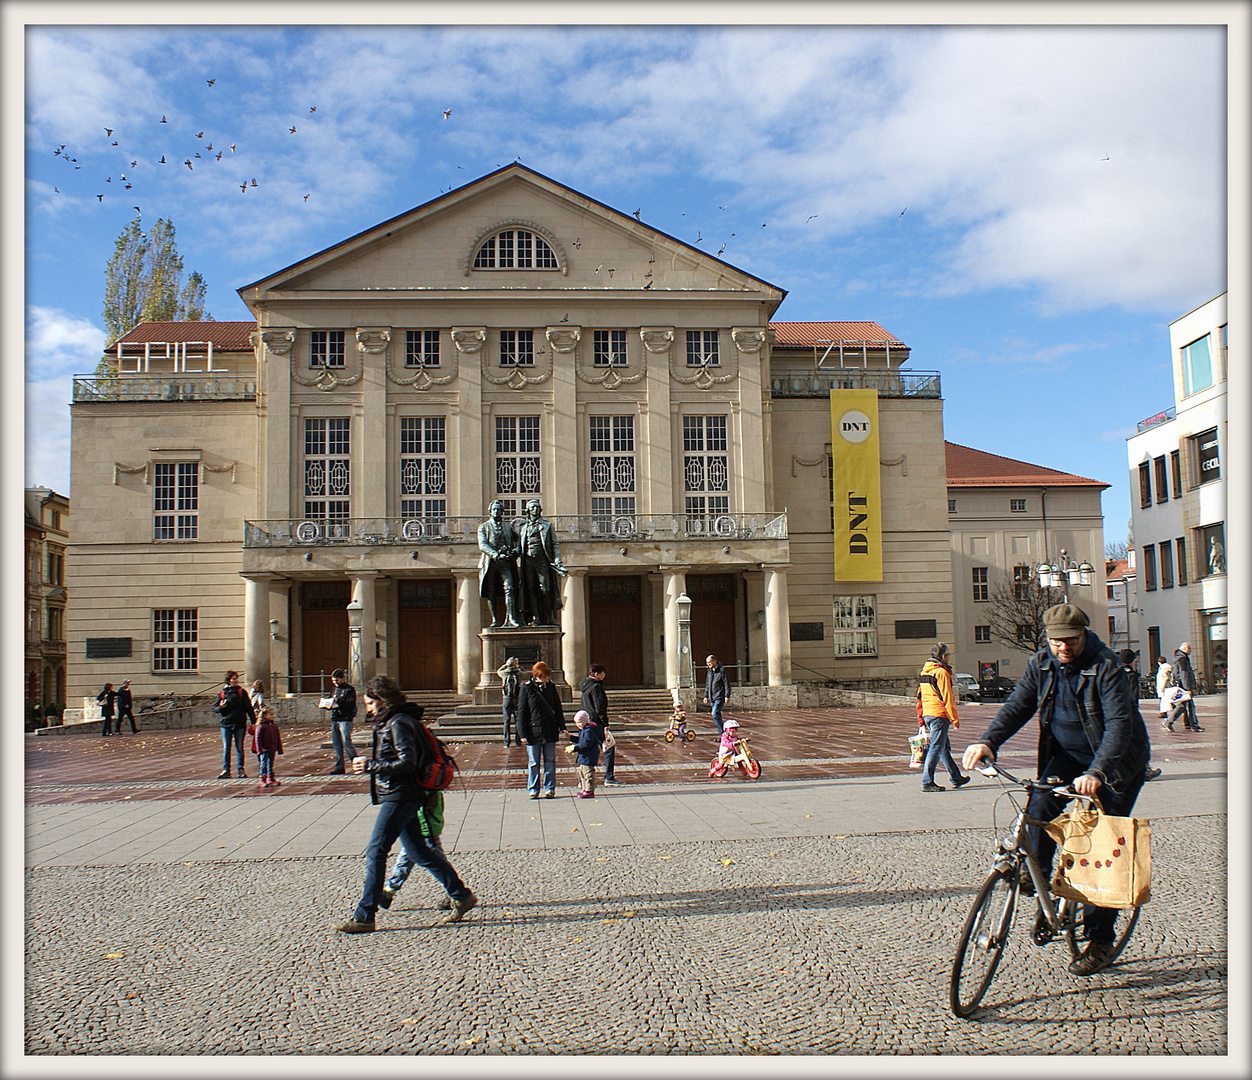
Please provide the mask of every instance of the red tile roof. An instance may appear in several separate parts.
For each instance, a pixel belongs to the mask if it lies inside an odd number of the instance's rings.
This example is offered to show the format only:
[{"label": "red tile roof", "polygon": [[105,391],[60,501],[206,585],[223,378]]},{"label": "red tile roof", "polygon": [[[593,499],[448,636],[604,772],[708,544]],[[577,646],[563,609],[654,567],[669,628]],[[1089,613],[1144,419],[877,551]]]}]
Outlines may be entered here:
[{"label": "red tile roof", "polygon": [[257,323],[248,321],[162,321],[142,323],[131,330],[119,340],[123,345],[140,344],[147,342],[189,342],[212,341],[214,349],[252,351],[249,335],[257,329]]},{"label": "red tile roof", "polygon": [[775,347],[809,347],[843,341],[850,342],[888,343],[893,347],[906,347],[905,344],[874,321],[862,322],[772,322],[768,325],[776,334]]},{"label": "red tile roof", "polygon": [[1106,488],[1112,486],[1107,483],[988,453],[945,441],[947,487],[1078,487],[1091,486]]},{"label": "red tile roof", "polygon": [[1127,559],[1117,559],[1115,560],[1106,560],[1106,579],[1111,581],[1117,579],[1136,577],[1136,571],[1130,567]]}]

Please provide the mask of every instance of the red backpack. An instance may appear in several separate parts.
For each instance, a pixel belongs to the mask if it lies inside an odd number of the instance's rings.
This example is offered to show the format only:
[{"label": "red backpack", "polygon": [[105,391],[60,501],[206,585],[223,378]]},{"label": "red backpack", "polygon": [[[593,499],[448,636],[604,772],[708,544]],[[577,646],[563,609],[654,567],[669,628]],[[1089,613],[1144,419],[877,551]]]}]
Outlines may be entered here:
[{"label": "red backpack", "polygon": [[431,752],[431,761],[417,774],[416,781],[421,788],[433,791],[443,791],[450,785],[457,770],[457,764],[454,758],[450,755],[442,742],[423,724],[419,722],[418,727],[426,736]]}]

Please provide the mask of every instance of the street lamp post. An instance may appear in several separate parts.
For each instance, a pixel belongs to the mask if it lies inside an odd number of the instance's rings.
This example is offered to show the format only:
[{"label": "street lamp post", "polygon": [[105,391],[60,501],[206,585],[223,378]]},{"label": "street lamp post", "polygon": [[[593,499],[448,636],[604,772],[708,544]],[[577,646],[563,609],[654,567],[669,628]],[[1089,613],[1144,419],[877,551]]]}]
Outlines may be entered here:
[{"label": "street lamp post", "polygon": [[679,634],[678,679],[679,687],[692,687],[694,683],[691,648],[690,620],[692,601],[683,591],[675,600]]},{"label": "street lamp post", "polygon": [[1063,588],[1064,603],[1069,603],[1069,585],[1091,586],[1093,582],[1094,567],[1087,561],[1080,563],[1070,559],[1066,548],[1061,548],[1059,564],[1041,563],[1037,569],[1039,585],[1041,589]]},{"label": "street lamp post", "polygon": [[349,680],[354,687],[362,685],[363,674],[362,653],[362,617],[363,605],[358,601],[354,599],[347,606],[347,610],[349,625]]}]

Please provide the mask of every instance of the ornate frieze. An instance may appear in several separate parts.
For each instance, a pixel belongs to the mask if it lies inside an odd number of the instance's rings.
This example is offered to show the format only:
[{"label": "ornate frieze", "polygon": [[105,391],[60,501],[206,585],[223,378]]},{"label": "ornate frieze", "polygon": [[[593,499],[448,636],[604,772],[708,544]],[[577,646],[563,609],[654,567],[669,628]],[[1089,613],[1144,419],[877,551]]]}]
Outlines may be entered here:
[{"label": "ornate frieze", "polygon": [[459,352],[469,354],[481,352],[486,339],[486,327],[453,327],[450,331],[450,335],[455,346]]},{"label": "ornate frieze", "polygon": [[640,327],[640,336],[647,352],[659,354],[667,352],[673,343],[675,332],[673,327]]},{"label": "ornate frieze", "polygon": [[289,354],[294,346],[296,339],[296,333],[294,328],[267,328],[263,330],[253,331],[250,335],[250,342],[255,350],[261,344],[270,352],[278,356],[285,356]]},{"label": "ornate frieze", "polygon": [[391,340],[391,327],[364,327],[357,329],[355,333],[358,352],[373,354],[383,353],[387,350]]},{"label": "ornate frieze", "polygon": [[731,336],[738,350],[743,353],[754,354],[760,352],[766,341],[767,330],[762,327],[733,327],[731,331]]},{"label": "ornate frieze", "polygon": [[564,325],[546,327],[545,335],[549,343],[557,353],[567,354],[575,351],[581,339],[581,327]]}]

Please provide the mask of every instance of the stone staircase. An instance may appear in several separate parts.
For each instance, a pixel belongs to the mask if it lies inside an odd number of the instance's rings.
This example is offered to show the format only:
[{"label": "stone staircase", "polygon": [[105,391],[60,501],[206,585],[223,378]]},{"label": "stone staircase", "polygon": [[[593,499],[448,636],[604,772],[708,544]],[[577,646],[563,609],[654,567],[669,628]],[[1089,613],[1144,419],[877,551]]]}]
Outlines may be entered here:
[{"label": "stone staircase", "polygon": [[[444,741],[469,742],[496,741],[502,739],[503,720],[501,707],[497,705],[476,705],[466,696],[429,691],[406,693],[409,700],[421,703],[425,708],[425,719]],[[672,707],[672,693],[664,688],[607,688],[612,730],[644,734],[665,730]],[[578,707],[577,687],[574,700],[565,704],[565,716],[568,724]]]}]

